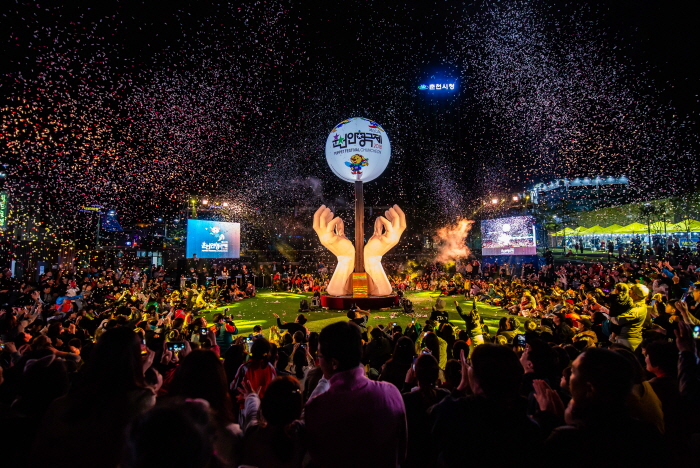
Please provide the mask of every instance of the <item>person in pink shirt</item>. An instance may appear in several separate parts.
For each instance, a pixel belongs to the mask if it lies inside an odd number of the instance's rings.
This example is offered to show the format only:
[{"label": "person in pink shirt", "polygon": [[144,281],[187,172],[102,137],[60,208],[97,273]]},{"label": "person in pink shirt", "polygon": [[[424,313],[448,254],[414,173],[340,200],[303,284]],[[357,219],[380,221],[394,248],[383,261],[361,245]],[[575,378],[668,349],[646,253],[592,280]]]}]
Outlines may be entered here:
[{"label": "person in pink shirt", "polygon": [[361,329],[352,322],[338,322],[327,326],[321,331],[319,339],[318,358],[325,378],[329,384],[328,390],[310,399],[306,405],[304,418],[309,442],[309,453],[314,464],[323,467],[355,467],[359,466],[396,467],[404,461],[406,454],[407,430],[405,408],[401,394],[395,386],[387,382],[373,381],[367,378],[361,365],[362,349]]}]

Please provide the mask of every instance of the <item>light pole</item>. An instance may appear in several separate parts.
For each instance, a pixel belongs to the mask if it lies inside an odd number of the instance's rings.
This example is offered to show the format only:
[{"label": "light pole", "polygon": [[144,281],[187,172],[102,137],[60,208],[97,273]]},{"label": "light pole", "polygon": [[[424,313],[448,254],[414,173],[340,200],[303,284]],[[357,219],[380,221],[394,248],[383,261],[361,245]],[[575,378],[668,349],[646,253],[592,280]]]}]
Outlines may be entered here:
[{"label": "light pole", "polygon": [[[567,225],[570,221],[570,215],[563,213],[560,218],[562,227],[563,227],[562,231],[563,233],[562,256],[566,257],[566,251],[567,247],[566,242],[566,231]],[[557,218],[555,215],[554,219],[556,220]]]},{"label": "light pole", "polygon": [[96,235],[96,247],[99,248],[100,238],[101,218],[100,214],[101,214],[98,210],[96,213],[97,218]]},{"label": "light pole", "polygon": [[650,225],[651,223],[651,218],[654,211],[654,207],[649,203],[645,203],[641,208],[641,212],[642,216],[646,219],[646,222],[648,230],[648,238],[649,248],[653,250]]}]

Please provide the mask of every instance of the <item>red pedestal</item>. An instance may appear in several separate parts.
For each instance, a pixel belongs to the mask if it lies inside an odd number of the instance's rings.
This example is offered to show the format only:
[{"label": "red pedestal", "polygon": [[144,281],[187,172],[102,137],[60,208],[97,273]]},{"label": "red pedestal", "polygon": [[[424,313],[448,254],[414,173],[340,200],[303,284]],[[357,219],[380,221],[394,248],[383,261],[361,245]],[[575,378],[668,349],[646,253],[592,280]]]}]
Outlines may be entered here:
[{"label": "red pedestal", "polygon": [[332,309],[338,309],[347,310],[355,306],[363,310],[387,308],[388,307],[395,307],[399,305],[399,299],[398,295],[382,296],[354,297],[350,296],[336,296],[322,295],[320,299],[322,307],[326,307]]}]

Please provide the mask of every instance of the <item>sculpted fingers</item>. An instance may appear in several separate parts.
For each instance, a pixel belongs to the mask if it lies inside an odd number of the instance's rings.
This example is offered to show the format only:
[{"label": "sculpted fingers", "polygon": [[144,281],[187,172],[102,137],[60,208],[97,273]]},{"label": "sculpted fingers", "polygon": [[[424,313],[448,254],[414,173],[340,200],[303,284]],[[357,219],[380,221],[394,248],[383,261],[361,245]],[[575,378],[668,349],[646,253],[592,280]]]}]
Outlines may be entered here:
[{"label": "sculpted fingers", "polygon": [[318,209],[314,214],[313,221],[313,229],[317,231],[321,229],[321,216],[326,207],[325,205],[321,205]]},{"label": "sculpted fingers", "polygon": [[322,214],[321,216],[322,222],[321,228],[327,230],[327,225],[332,221],[334,214],[329,208],[326,208]]},{"label": "sculpted fingers", "polygon": [[406,226],[406,219],[405,214],[398,205],[394,205],[393,207],[397,214],[398,214],[399,220],[399,225],[400,229],[405,230]]},{"label": "sculpted fingers", "polygon": [[400,222],[398,213],[393,206],[387,211],[388,215],[387,218],[391,221],[392,225],[395,229],[398,229],[400,225]]},{"label": "sculpted fingers", "polygon": [[380,218],[382,217],[378,217],[375,221],[374,226],[374,235],[376,236],[380,236],[382,233],[382,224]]},{"label": "sculpted fingers", "polygon": [[385,233],[389,232],[392,228],[392,224],[389,220],[384,217],[381,216],[376,219],[384,226]]},{"label": "sculpted fingers", "polygon": [[343,230],[343,224],[341,219],[339,218],[334,218],[327,224],[326,231],[330,233],[336,232],[337,233],[339,229]]},{"label": "sculpted fingers", "polygon": [[336,227],[336,234],[341,237],[345,237],[344,232],[344,222],[342,221],[343,220],[339,218],[338,217],[339,221]]}]

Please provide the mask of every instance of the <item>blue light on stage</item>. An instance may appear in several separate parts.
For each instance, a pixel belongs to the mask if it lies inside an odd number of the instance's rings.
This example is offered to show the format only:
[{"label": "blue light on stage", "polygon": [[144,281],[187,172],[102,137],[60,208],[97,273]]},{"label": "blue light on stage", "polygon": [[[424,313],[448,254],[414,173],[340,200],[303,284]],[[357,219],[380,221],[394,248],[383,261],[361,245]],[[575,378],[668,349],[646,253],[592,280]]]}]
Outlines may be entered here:
[{"label": "blue light on stage", "polygon": [[431,83],[427,84],[422,84],[418,86],[418,90],[425,91],[453,91],[456,87],[455,83]]}]

